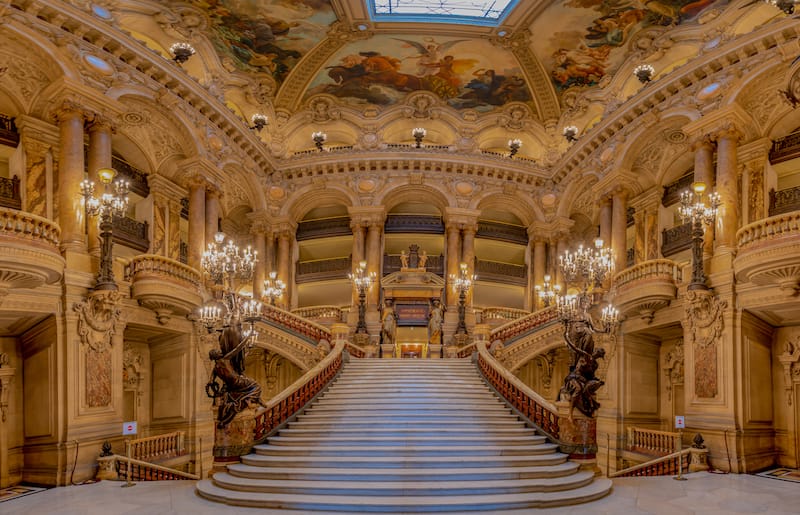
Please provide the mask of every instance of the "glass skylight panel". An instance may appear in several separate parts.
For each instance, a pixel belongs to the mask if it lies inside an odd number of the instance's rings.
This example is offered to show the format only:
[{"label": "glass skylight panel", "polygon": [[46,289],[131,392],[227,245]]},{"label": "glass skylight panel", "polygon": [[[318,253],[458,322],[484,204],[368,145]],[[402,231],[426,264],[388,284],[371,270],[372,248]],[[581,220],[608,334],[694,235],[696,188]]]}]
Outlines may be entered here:
[{"label": "glass skylight panel", "polygon": [[373,21],[394,21],[398,22],[409,21],[418,22],[422,21],[433,22],[497,26],[519,0],[366,0]]}]

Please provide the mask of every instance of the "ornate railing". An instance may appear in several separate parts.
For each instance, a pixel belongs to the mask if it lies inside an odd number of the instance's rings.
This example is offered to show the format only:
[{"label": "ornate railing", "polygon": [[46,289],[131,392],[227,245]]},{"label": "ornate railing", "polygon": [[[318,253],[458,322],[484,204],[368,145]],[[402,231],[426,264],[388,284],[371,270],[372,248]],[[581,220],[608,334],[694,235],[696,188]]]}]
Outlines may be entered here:
[{"label": "ornate railing", "polygon": [[340,258],[327,259],[304,262],[298,262],[296,266],[296,283],[302,283],[324,280],[339,279],[346,279],[348,275],[352,270],[350,257]]},{"label": "ornate railing", "polygon": [[800,231],[800,211],[788,213],[767,218],[748,225],[740,229],[737,233],[737,241],[740,252],[744,248],[759,244],[767,240],[787,236],[796,236]]},{"label": "ornate railing", "polygon": [[775,164],[800,157],[800,132],[796,132],[788,135],[773,142],[769,155],[769,159],[770,163]]},{"label": "ornate railing", "polygon": [[58,248],[60,235],[60,229],[58,225],[51,221],[42,217],[21,211],[0,207],[0,234],[26,240],[30,243],[47,247],[58,252]]},{"label": "ornate railing", "polygon": [[507,321],[516,320],[531,314],[529,311],[521,309],[505,307],[486,307],[479,310],[475,309],[476,313],[480,311],[482,323],[488,323],[489,320],[505,320]]},{"label": "ornate railing", "polygon": [[297,241],[336,236],[343,236],[352,234],[349,217],[337,217],[301,222],[297,226],[296,237]]},{"label": "ornate railing", "polygon": [[115,217],[113,219],[113,229],[112,236],[114,242],[134,249],[145,253],[149,248],[148,223],[135,220],[128,217]]},{"label": "ornate railing", "polygon": [[256,416],[255,422],[254,439],[255,443],[261,443],[289,420],[296,413],[315,398],[336,376],[342,367],[342,352],[346,343],[340,339],[329,354],[319,363],[277,396],[268,402],[266,409]]},{"label": "ornate railing", "polygon": [[444,225],[441,216],[419,215],[391,214],[386,217],[384,228],[385,233],[411,233],[444,234]]},{"label": "ornate railing", "polygon": [[20,179],[15,175],[11,178],[0,177],[0,206],[18,210],[21,209]]},{"label": "ornate railing", "polygon": [[497,392],[501,395],[521,414],[529,420],[542,431],[554,440],[559,441],[560,432],[559,421],[560,416],[555,406],[537,394],[499,364],[488,352],[485,341],[479,341],[475,343],[478,351],[478,367],[485,378]]},{"label": "ornate railing", "polygon": [[648,462],[624,469],[608,475],[609,478],[624,477],[633,477],[654,476],[673,475],[677,474],[680,466],[682,473],[688,472],[689,468],[691,449],[685,449]]},{"label": "ornate railing", "polygon": [[149,196],[150,190],[146,174],[129,163],[113,155],[112,160],[112,167],[129,182],[130,191],[131,191],[143,197]]},{"label": "ornate railing", "polygon": [[517,155],[512,158],[510,158],[508,152],[502,152],[487,150],[481,150],[481,154],[485,156],[490,156],[498,158],[506,159],[510,159],[515,161],[519,161],[526,162],[532,164],[537,164],[537,161],[534,159],[521,156]]},{"label": "ornate railing", "polygon": [[458,349],[455,355],[459,358],[465,358],[471,356],[476,350],[476,343],[474,341]]},{"label": "ornate railing", "polygon": [[130,443],[130,454],[132,458],[146,461],[163,459],[183,455],[186,453],[184,446],[185,434],[182,430],[174,432],[132,440]]},{"label": "ornate railing", "polygon": [[175,260],[163,256],[148,254],[143,254],[134,257],[126,267],[125,272],[125,280],[131,281],[136,279],[137,274],[154,274],[177,281],[186,283],[189,287],[199,288],[201,279],[200,273],[195,269]]},{"label": "ornate railing", "polygon": [[[324,152],[337,153],[343,153],[351,151],[354,149],[354,145],[340,145],[336,146],[324,146]],[[320,150],[315,148],[316,149],[308,149],[300,151],[293,152],[292,157],[299,157],[313,155],[318,155],[320,152]]]},{"label": "ornate railing", "polygon": [[180,199],[181,209],[180,214],[181,218],[188,220],[189,212],[189,199],[186,197]]},{"label": "ornate railing", "polygon": [[506,345],[522,336],[550,323],[557,321],[557,313],[555,305],[547,308],[534,312],[524,317],[514,320],[495,329],[490,334],[490,341],[500,340]]},{"label": "ornate railing", "polygon": [[663,256],[669,256],[690,248],[692,243],[691,234],[691,224],[687,223],[668,229],[662,230],[662,241],[661,252]]},{"label": "ornate railing", "polygon": [[293,309],[291,312],[300,317],[308,319],[331,319],[337,322],[342,322],[344,318],[344,312],[342,308],[338,306],[326,305],[321,306],[311,306]]},{"label": "ornate railing", "polygon": [[14,123],[14,119],[6,115],[0,114],[0,144],[15,147],[19,144],[19,134]]},{"label": "ornate railing", "polygon": [[[402,263],[401,262],[400,255],[392,255],[384,254],[383,275],[385,276],[401,270]],[[442,255],[436,256],[430,256],[429,254],[426,264],[426,271],[442,276],[444,273],[444,258]]]},{"label": "ornate railing", "polygon": [[501,283],[519,285],[527,285],[527,267],[523,265],[517,265],[499,262],[482,260],[477,260],[475,266],[475,272],[479,280],[486,280]]},{"label": "ornate railing", "polygon": [[348,342],[346,345],[346,349],[351,356],[358,358],[363,358],[366,356],[366,352],[363,349],[352,343]]},{"label": "ornate railing", "polygon": [[297,315],[274,306],[265,305],[262,310],[261,321],[271,324],[293,333],[303,338],[316,345],[320,340],[324,339],[331,340],[331,331],[325,327],[321,325],[303,318]]},{"label": "ornate railing", "polygon": [[114,456],[116,463],[116,470],[120,479],[129,479],[133,481],[179,480],[199,480],[200,476],[186,472],[123,456]]},{"label": "ornate railing", "polygon": [[623,288],[631,282],[650,279],[670,279],[680,283],[682,274],[681,270],[674,261],[667,259],[655,259],[641,262],[626,269],[618,273],[614,278],[614,284],[618,290]]},{"label": "ornate railing", "polygon": [[627,446],[629,450],[636,452],[653,455],[662,456],[675,452],[675,449],[679,447],[680,443],[680,433],[632,427],[627,428]]},{"label": "ornate railing", "polygon": [[486,221],[479,221],[476,237],[519,244],[523,245],[527,245],[528,239],[527,229],[524,227],[496,222]]},{"label": "ornate railing", "polygon": [[800,185],[792,188],[776,191],[773,188],[769,193],[769,217],[790,212],[800,210]]},{"label": "ornate railing", "polygon": [[179,245],[179,261],[184,264],[188,264],[188,244],[185,242],[181,241]]},{"label": "ornate railing", "polygon": [[691,172],[663,187],[664,191],[662,197],[662,204],[664,207],[668,207],[676,203],[680,200],[680,196],[683,191],[691,189],[694,178],[693,172]]},{"label": "ornate railing", "polygon": [[630,267],[634,265],[635,259],[635,250],[634,248],[630,248],[626,250],[626,267]]}]

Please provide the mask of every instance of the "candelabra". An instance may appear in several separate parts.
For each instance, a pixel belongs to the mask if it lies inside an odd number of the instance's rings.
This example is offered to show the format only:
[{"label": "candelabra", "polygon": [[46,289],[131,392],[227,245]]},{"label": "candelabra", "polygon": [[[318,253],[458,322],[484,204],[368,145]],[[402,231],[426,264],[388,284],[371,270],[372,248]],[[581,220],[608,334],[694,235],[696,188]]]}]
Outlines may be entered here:
[{"label": "candelabra", "polygon": [[265,115],[260,113],[256,113],[251,116],[251,121],[253,125],[249,128],[259,132],[266,126],[268,122],[268,117]]},{"label": "candelabra", "polygon": [[270,305],[274,306],[276,299],[281,297],[285,290],[285,283],[281,280],[277,278],[277,272],[271,271],[267,279],[264,280],[263,287],[263,292],[262,294],[264,298],[268,298]]},{"label": "candelabra", "polygon": [[98,178],[103,185],[103,192],[99,198],[94,196],[94,181],[83,180],[80,185],[84,201],[84,206],[87,219],[91,216],[99,216],[99,224],[101,243],[100,265],[94,290],[118,290],[113,274],[112,233],[114,216],[124,216],[128,206],[128,182],[124,180],[113,181],[117,171],[110,168],[103,168],[97,171]]},{"label": "candelabra", "polygon": [[349,278],[357,289],[359,298],[358,313],[358,321],[356,330],[356,334],[367,334],[367,329],[365,321],[366,303],[366,293],[372,285],[375,280],[375,273],[368,273],[366,269],[367,265],[366,261],[361,260],[353,273],[349,274]]},{"label": "candelabra", "polygon": [[522,145],[521,139],[512,139],[508,141],[509,154],[509,158],[513,158],[518,152]]},{"label": "candelabra", "polygon": [[466,308],[466,296],[473,283],[475,276],[469,275],[467,263],[460,263],[458,274],[450,274],[450,280],[452,285],[459,294],[458,317],[458,323],[455,335],[467,335],[467,330],[465,322]]},{"label": "candelabra", "polygon": [[653,66],[649,64],[639,64],[633,71],[633,73],[642,84],[646,83],[651,81],[655,70]]},{"label": "candelabra", "polygon": [[596,397],[596,391],[604,383],[594,375],[598,367],[597,360],[604,356],[605,351],[601,348],[596,349],[594,338],[596,333],[612,333],[618,324],[618,311],[610,303],[602,309],[598,328],[595,325],[589,310],[595,305],[595,293],[613,270],[613,253],[611,249],[603,247],[603,240],[597,239],[594,250],[580,246],[576,252],[566,252],[560,259],[560,267],[566,283],[574,286],[578,293],[556,296],[556,305],[557,315],[564,327],[564,337],[572,357],[569,373],[559,394],[559,398],[570,403],[570,410],[577,407],[585,416],[592,417],[599,407]]},{"label": "candelabra", "polygon": [[577,141],[578,127],[570,125],[563,129],[563,134],[566,140],[570,143]]},{"label": "candelabra", "polygon": [[561,285],[556,284],[552,286],[551,280],[551,276],[548,274],[544,276],[544,284],[533,286],[536,293],[541,300],[545,307],[549,307],[554,300],[561,292]]},{"label": "candelabra", "polygon": [[700,181],[693,184],[693,191],[685,190],[681,195],[680,200],[679,215],[684,223],[688,222],[692,223],[692,279],[687,288],[691,290],[708,290],[703,264],[703,244],[704,226],[713,224],[721,202],[718,193],[712,193],[708,195],[708,204],[704,198],[706,185]]},{"label": "candelabra", "polygon": [[191,56],[195,54],[195,50],[189,43],[183,42],[177,42],[170,46],[169,52],[173,55],[173,59],[176,63],[181,64],[185,63]]},{"label": "candelabra", "polygon": [[412,136],[415,141],[415,148],[421,148],[422,142],[426,135],[426,129],[418,127],[412,130]]},{"label": "candelabra", "polygon": [[327,138],[327,135],[323,132],[312,132],[312,139],[316,147],[320,152],[324,151],[323,145]]}]

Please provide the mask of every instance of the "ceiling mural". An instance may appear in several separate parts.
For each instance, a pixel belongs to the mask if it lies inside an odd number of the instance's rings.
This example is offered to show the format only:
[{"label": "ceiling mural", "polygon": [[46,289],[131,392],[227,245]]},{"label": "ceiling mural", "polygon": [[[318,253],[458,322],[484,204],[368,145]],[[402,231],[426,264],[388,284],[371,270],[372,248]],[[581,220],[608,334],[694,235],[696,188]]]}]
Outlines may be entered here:
[{"label": "ceiling mural", "polygon": [[551,69],[551,77],[556,88],[561,91],[573,86],[595,86],[606,74],[613,74],[624,60],[632,37],[635,33],[647,27],[658,26],[668,27],[695,21],[702,11],[711,6],[721,7],[728,4],[729,0],[563,0],[537,17],[531,29],[533,33],[542,35],[536,51],[546,68]]},{"label": "ceiling mural", "polygon": [[329,0],[193,0],[191,4],[201,9],[208,15],[212,30],[211,39],[223,62],[228,62],[241,71],[270,73],[280,84],[295,64],[320,41],[325,39],[328,28],[336,19]]},{"label": "ceiling mural", "polygon": [[471,108],[480,111],[489,111],[512,101],[529,102],[532,98],[518,62],[510,52],[496,47],[486,40],[395,35],[379,35],[367,40],[351,42],[337,52],[312,81],[305,98],[322,93],[334,95],[351,104],[369,103],[386,106],[399,102],[411,91],[429,91],[457,109]]}]

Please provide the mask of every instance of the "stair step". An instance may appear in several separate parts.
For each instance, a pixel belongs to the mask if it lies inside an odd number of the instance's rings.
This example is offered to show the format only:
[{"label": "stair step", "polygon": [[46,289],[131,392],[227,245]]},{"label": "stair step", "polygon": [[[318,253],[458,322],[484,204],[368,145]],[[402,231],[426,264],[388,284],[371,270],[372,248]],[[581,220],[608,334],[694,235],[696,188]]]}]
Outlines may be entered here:
[{"label": "stair step", "polygon": [[510,436],[488,437],[483,435],[479,436],[449,436],[445,439],[440,436],[429,437],[421,436],[406,436],[401,438],[388,436],[339,436],[305,437],[294,435],[281,435],[268,438],[269,445],[290,445],[294,446],[303,445],[314,447],[343,444],[377,446],[384,445],[389,446],[401,444],[405,445],[412,444],[416,446],[451,446],[463,444],[526,445],[546,443],[545,436]]},{"label": "stair step", "polygon": [[501,436],[537,436],[536,429],[525,427],[499,428],[489,429],[482,427],[477,429],[473,426],[463,427],[442,426],[437,428],[428,428],[424,430],[414,427],[388,429],[382,428],[376,428],[371,426],[356,430],[348,428],[330,428],[324,429],[290,427],[280,430],[279,436],[288,436],[322,437],[331,436],[355,436],[370,437],[374,436],[404,438],[410,436],[417,436],[421,437],[434,436],[443,439],[448,439],[454,436],[462,437],[491,438]]},{"label": "stair step", "polygon": [[434,512],[492,511],[514,509],[537,508],[584,502],[600,498],[611,490],[611,481],[606,479],[597,479],[591,483],[576,489],[551,492],[533,492],[518,494],[470,495],[459,496],[455,499],[450,496],[388,496],[358,497],[351,495],[320,495],[249,492],[225,489],[213,484],[212,480],[198,481],[197,492],[205,498],[234,505],[279,509],[308,510],[321,510],[347,512],[380,511],[402,511],[415,513]]},{"label": "stair step", "polygon": [[422,468],[487,467],[491,468],[516,466],[523,467],[560,464],[566,461],[567,455],[557,452],[537,455],[475,456],[374,456],[290,456],[251,454],[241,457],[242,463],[249,465],[275,467],[307,467],[334,468],[347,467],[387,469],[406,468]]},{"label": "stair step", "polygon": [[283,445],[279,446],[269,445],[254,445],[255,452],[260,455],[291,456],[305,456],[328,457],[332,456],[351,457],[372,456],[389,457],[393,456],[410,457],[460,456],[464,457],[485,456],[508,456],[545,454],[557,450],[557,444],[544,444],[519,446],[482,444],[472,445],[458,445],[447,447],[438,447],[411,445],[380,446],[358,445],[329,445],[318,447]]},{"label": "stair step", "polygon": [[475,424],[473,420],[463,420],[449,422],[445,417],[438,420],[429,419],[415,421],[391,419],[354,420],[350,419],[339,420],[329,417],[313,419],[304,418],[306,415],[299,415],[297,421],[288,423],[288,429],[331,429],[346,430],[355,432],[365,429],[407,429],[436,430],[442,427],[448,427],[454,429],[462,429],[472,430],[483,427],[488,429],[519,428],[524,427],[524,423],[517,419],[496,419],[492,421],[486,421],[480,425]]}]

